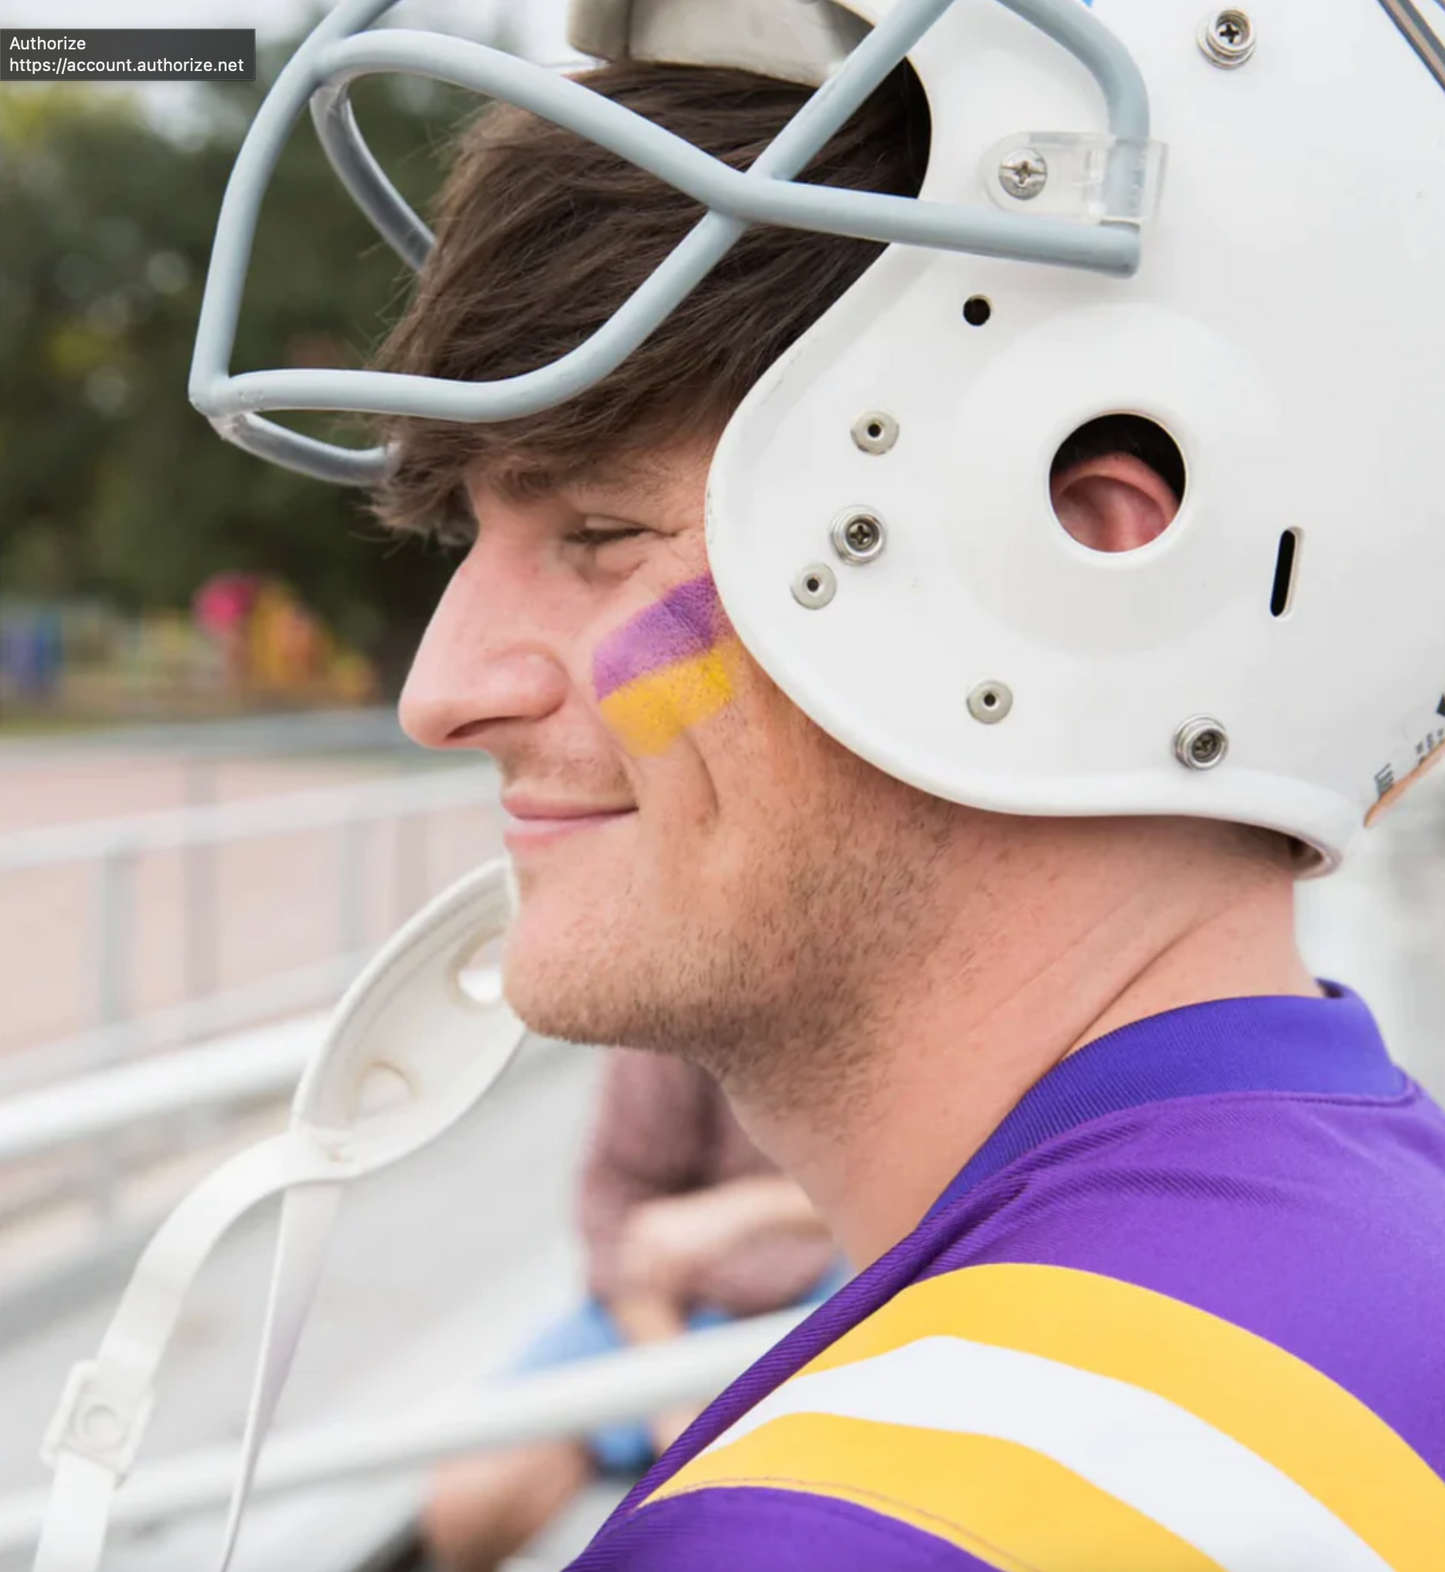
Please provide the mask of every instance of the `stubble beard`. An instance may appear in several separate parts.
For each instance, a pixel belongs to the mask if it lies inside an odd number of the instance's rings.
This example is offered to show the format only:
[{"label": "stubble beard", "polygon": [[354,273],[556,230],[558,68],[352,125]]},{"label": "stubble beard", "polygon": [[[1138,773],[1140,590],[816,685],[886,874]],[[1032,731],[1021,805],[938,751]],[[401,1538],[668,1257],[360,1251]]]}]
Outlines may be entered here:
[{"label": "stubble beard", "polygon": [[509,1001],[532,1030],[569,1042],[627,1046],[679,1056],[708,1070],[732,1093],[779,1113],[864,1098],[881,1037],[906,1010],[909,973],[948,919],[940,884],[958,809],[893,781],[839,749],[844,762],[828,774],[829,791],[749,848],[748,865],[706,879],[685,874],[672,882],[665,907],[645,884],[613,892],[605,916],[580,912],[549,934],[546,952],[527,954],[507,973]]}]

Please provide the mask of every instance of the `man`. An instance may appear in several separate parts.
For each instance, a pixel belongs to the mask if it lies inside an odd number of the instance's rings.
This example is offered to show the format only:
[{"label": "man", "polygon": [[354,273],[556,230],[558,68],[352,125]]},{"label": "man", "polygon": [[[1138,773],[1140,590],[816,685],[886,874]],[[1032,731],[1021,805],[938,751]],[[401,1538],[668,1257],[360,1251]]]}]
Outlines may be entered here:
[{"label": "man", "polygon": [[[517,1375],[683,1335],[687,1331],[826,1298],[843,1280],[831,1240],[797,1185],[775,1171],[741,1131],[711,1077],[675,1057],[619,1049],[607,1065],[578,1186],[578,1220],[585,1250],[588,1298],[580,1307],[542,1330],[512,1368]],[[424,1541],[439,1562],[460,1572],[489,1572],[525,1546],[597,1473],[640,1476],[698,1414],[697,1405],[658,1414],[650,1422],[609,1425],[580,1441],[564,1440],[458,1460],[441,1468],[432,1483],[423,1520]]]},{"label": "man", "polygon": [[[579,43],[614,62],[586,81],[604,105],[458,48],[458,78],[513,93],[593,140],[508,109],[487,117],[462,145],[418,295],[385,358],[407,381],[292,373],[196,395],[232,438],[324,475],[381,473],[253,423],[256,409],[323,406],[393,415],[380,511],[399,527],[458,530],[468,546],[415,663],[402,716],[426,745],[491,753],[501,768],[520,906],[505,956],[508,999],[541,1032],[678,1053],[719,1077],[750,1136],[807,1190],[862,1274],[708,1409],[619,1508],[578,1569],[912,1569],[1439,1568],[1445,1540],[1445,1118],[1390,1062],[1361,1001],[1308,975],[1292,941],[1292,880],[1329,865],[1442,753],[1445,533],[1433,454],[1444,409],[1445,38],[1431,2],[1347,0],[1200,16],[1176,0],[849,3],[593,4],[575,7]],[[407,227],[350,156],[351,181],[395,240]],[[440,56],[395,44],[413,70]]]}]

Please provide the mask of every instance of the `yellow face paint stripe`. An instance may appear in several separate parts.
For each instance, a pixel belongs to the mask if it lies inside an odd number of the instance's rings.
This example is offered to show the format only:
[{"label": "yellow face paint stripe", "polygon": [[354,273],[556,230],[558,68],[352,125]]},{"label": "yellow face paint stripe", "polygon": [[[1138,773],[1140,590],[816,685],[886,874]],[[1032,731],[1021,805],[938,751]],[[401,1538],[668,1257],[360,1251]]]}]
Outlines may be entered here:
[{"label": "yellow face paint stripe", "polygon": [[800,1375],[847,1366],[931,1336],[952,1336],[1029,1353],[1137,1386],[1176,1404],[1248,1448],[1293,1480],[1369,1544],[1396,1572],[1441,1572],[1445,1559],[1445,1483],[1388,1425],[1345,1389],[1291,1354],[1220,1318],[1150,1290],[1095,1274],[1039,1265],[1005,1264],[964,1269],[910,1287],[806,1366]]},{"label": "yellow face paint stripe", "polygon": [[1115,1572],[1219,1572],[1219,1563],[1158,1524],[1053,1460],[1007,1440],[824,1415],[804,1414],[782,1417],[731,1444],[700,1455],[649,1499],[655,1501],[701,1489],[742,1485],[800,1492],[843,1500],[903,1522],[948,1541],[1002,1572],[1074,1572],[1095,1568]]},{"label": "yellow face paint stripe", "polygon": [[602,700],[599,707],[604,721],[630,752],[641,757],[664,752],[685,730],[706,721],[731,702],[735,691],[731,671],[735,653],[729,646],[721,646],[625,684]]}]

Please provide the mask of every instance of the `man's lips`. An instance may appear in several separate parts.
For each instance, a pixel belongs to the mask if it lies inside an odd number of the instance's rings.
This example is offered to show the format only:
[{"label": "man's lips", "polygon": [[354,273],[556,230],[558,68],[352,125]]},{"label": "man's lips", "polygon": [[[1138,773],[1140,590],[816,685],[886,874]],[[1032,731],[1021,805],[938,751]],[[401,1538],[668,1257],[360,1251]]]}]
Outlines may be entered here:
[{"label": "man's lips", "polygon": [[603,826],[635,813],[636,808],[600,809],[579,805],[555,805],[504,798],[502,804],[506,818],[504,837],[509,845],[530,844]]}]

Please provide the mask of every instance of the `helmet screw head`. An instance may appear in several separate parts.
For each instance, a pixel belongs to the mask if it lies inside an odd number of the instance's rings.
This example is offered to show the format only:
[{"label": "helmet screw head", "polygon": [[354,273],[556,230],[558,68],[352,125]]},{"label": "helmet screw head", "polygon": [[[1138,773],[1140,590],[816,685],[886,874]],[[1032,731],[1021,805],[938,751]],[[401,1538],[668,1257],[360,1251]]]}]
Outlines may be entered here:
[{"label": "helmet screw head", "polygon": [[972,717],[984,725],[995,725],[1005,720],[1011,711],[1014,701],[1011,689],[1002,682],[991,680],[978,684],[970,693],[967,700],[967,706]]},{"label": "helmet screw head", "polygon": [[1181,764],[1190,770],[1205,771],[1213,769],[1223,762],[1228,752],[1229,742],[1227,732],[1221,723],[1211,717],[1193,717],[1181,725],[1176,733],[1174,744],[1175,754]]},{"label": "helmet screw head", "polygon": [[1238,8],[1227,8],[1208,15],[1200,26],[1198,37],[1199,47],[1210,62],[1223,69],[1232,69],[1242,65],[1254,54],[1257,40],[1253,23],[1248,14]]},{"label": "helmet screw head", "polygon": [[1034,199],[1044,190],[1048,180],[1048,164],[1042,154],[1032,147],[1021,147],[1008,154],[1000,164],[999,180],[1003,190],[1016,200],[1027,201]]},{"label": "helmet screw head", "polygon": [[835,551],[844,561],[854,565],[865,565],[874,561],[882,554],[886,544],[886,532],[880,519],[870,512],[859,510],[850,510],[838,518],[833,525],[831,538]]},{"label": "helmet screw head", "polygon": [[794,599],[806,609],[815,610],[824,608],[835,598],[837,583],[833,570],[824,564],[813,564],[803,569],[794,579],[791,588]]}]

